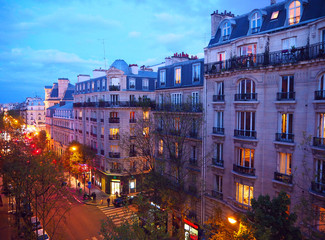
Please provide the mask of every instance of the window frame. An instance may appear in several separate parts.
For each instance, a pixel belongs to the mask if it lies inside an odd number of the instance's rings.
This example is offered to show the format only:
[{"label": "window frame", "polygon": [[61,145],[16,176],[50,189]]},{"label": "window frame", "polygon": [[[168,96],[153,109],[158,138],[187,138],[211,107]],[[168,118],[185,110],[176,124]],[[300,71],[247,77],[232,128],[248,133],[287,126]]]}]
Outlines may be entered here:
[{"label": "window frame", "polygon": [[[160,75],[159,83],[160,87],[165,87],[166,85],[166,69],[162,69],[160,70],[159,71],[159,77]],[[163,78],[163,82],[162,80]]]},{"label": "window frame", "polygon": [[[192,82],[195,83],[199,83],[201,79],[200,72],[201,68],[201,64],[199,63],[194,63],[196,64],[192,64]],[[194,70],[197,68],[197,71]]]},{"label": "window frame", "polygon": [[[236,198],[236,202],[237,202],[243,205],[247,206],[251,206],[251,199],[253,199],[254,193],[254,187],[252,186],[247,185],[239,183],[240,182],[235,182],[236,186],[236,193],[235,191]],[[247,190],[248,187],[248,195],[244,192]],[[247,200],[245,200],[245,196],[247,196]],[[247,203],[244,202],[247,201]]]},{"label": "window frame", "polygon": [[[292,175],[292,153],[278,152],[277,167],[277,172],[283,174],[288,175]],[[283,165],[283,161],[284,159],[284,163]]]},{"label": "window frame", "polygon": [[[136,88],[136,79],[134,78],[130,78],[129,81],[129,89],[131,90],[135,90]],[[135,83],[133,84],[133,86],[131,82]],[[131,87],[132,86],[134,87]]]},{"label": "window frame", "polygon": [[[181,85],[181,80],[182,68],[179,66],[178,66],[174,68],[174,84],[177,85]],[[179,70],[179,74],[177,73]]]},{"label": "window frame", "polygon": [[229,21],[226,21],[222,26],[222,40],[224,41],[229,40],[231,32],[231,25]]},{"label": "window frame", "polygon": [[[301,2],[297,0],[294,0],[288,3],[288,25],[294,25],[300,22],[302,13],[302,4]],[[292,10],[293,12],[293,16],[291,16]],[[297,15],[298,13],[296,12],[299,12],[299,15]],[[298,6],[297,4],[298,2]],[[297,10],[298,9],[300,10]]]}]

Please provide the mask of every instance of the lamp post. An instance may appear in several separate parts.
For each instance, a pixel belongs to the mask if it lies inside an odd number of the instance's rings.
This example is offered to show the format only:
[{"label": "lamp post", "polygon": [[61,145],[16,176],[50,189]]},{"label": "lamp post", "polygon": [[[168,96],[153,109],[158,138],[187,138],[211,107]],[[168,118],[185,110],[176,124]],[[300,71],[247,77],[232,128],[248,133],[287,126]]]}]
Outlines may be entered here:
[{"label": "lamp post", "polygon": [[[71,160],[71,155],[70,157],[69,166],[68,170],[69,168],[69,183],[71,187],[71,179],[70,174]],[[77,147],[76,146],[72,146],[71,145],[70,150],[72,153],[73,155],[73,152],[77,151]],[[76,180],[76,190],[77,188],[77,178]]]}]

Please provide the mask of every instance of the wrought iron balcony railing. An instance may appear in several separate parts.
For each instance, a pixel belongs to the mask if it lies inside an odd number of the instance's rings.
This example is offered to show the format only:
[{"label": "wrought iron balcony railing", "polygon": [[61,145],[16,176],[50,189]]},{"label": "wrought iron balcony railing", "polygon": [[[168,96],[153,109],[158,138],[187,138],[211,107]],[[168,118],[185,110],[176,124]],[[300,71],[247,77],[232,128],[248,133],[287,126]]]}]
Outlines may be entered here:
[{"label": "wrought iron balcony railing", "polygon": [[277,172],[274,172],[274,180],[275,180],[286,183],[291,184],[292,184],[293,176],[291,175],[289,175]]},{"label": "wrought iron balcony railing", "polygon": [[189,160],[189,164],[192,166],[198,166],[198,162],[196,158],[190,158]]},{"label": "wrought iron balcony railing", "polygon": [[116,117],[110,117],[109,119],[109,123],[120,123],[120,118]]},{"label": "wrought iron balcony railing", "polygon": [[246,167],[234,164],[233,165],[233,171],[238,173],[251,176],[255,176],[255,168]]},{"label": "wrought iron balcony railing", "polygon": [[266,51],[266,52],[260,54],[252,55],[245,56],[233,57],[224,61],[221,61],[205,64],[205,74],[220,74],[225,71],[234,71],[238,69],[247,69],[258,68],[262,67],[296,63],[303,61],[311,60],[321,58],[325,58],[325,47],[323,42],[318,43],[288,50],[283,50],[271,52]]},{"label": "wrought iron balcony railing", "polygon": [[325,148],[325,138],[315,137],[313,137],[313,146]]},{"label": "wrought iron balcony railing", "polygon": [[318,182],[312,181],[311,184],[311,191],[312,191],[325,197],[325,183]]},{"label": "wrought iron balcony railing", "polygon": [[224,100],[225,95],[213,95],[213,102],[223,102]]},{"label": "wrought iron balcony railing", "polygon": [[114,135],[109,135],[109,140],[119,140],[120,138],[119,134],[112,134]]},{"label": "wrought iron balcony railing", "polygon": [[234,135],[235,137],[246,138],[251,138],[256,139],[256,135],[257,135],[256,131],[248,130],[241,130],[235,129],[234,131]]},{"label": "wrought iron balcony railing", "polygon": [[285,142],[293,143],[294,141],[294,134],[288,133],[276,133],[276,138],[275,136],[276,141]]},{"label": "wrought iron balcony railing", "polygon": [[235,94],[235,99],[233,100],[238,101],[257,101],[257,93],[242,93],[240,94]]},{"label": "wrought iron balcony railing", "polygon": [[225,135],[224,134],[224,128],[218,127],[213,127],[213,134]]},{"label": "wrought iron balcony railing", "polygon": [[211,193],[212,197],[217,198],[215,199],[223,200],[223,193],[218,191],[212,190]]},{"label": "wrought iron balcony railing", "polygon": [[323,90],[317,90],[319,91],[315,91],[315,100],[325,100],[325,91]]},{"label": "wrought iron balcony railing", "polygon": [[212,165],[214,165],[220,167],[224,167],[224,161],[217,158],[212,158]]},{"label": "wrought iron balcony railing", "polygon": [[277,95],[277,101],[291,101],[295,100],[295,92],[278,92]]}]

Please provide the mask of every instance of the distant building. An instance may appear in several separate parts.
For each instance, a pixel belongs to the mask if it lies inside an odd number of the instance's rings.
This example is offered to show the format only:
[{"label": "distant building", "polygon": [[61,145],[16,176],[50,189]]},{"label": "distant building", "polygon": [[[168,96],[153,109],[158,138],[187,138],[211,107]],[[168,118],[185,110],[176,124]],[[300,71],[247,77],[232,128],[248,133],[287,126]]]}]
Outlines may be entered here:
[{"label": "distant building", "polygon": [[[59,107],[64,105],[70,102],[71,104],[73,101],[74,87],[67,78],[59,78],[57,83],[53,83],[53,86],[45,86],[45,100],[44,100],[46,115],[45,119],[46,127],[46,131],[48,135],[49,141],[50,139],[49,144],[51,148],[54,148],[54,141],[53,137],[54,129],[54,120],[53,116],[55,115],[55,110]],[[60,152],[62,151],[57,151]]]},{"label": "distant building", "polygon": [[206,185],[204,220],[213,215],[213,207],[218,206],[222,208],[226,217],[236,212],[243,212],[251,208],[251,198],[267,194],[274,198],[282,190],[286,191],[291,200],[290,211],[295,211],[295,207],[304,197],[309,205],[304,205],[304,210],[299,213],[298,225],[307,214],[314,218],[307,226],[299,226],[316,232],[325,230],[325,221],[323,217],[325,213],[325,174],[323,170],[325,165],[325,126],[324,122],[325,110],[325,56],[324,52],[325,40],[325,0],[285,0],[260,9],[255,9],[239,17],[227,12],[223,13],[214,12],[211,16],[212,37],[209,44],[205,49],[205,83],[206,101],[205,105],[206,125],[206,139],[204,143],[206,156]]},{"label": "distant building", "polygon": [[129,134],[131,140],[134,135],[135,124],[144,118],[144,116],[148,116],[149,112],[143,112],[143,108],[138,104],[144,101],[149,101],[155,99],[155,82],[157,78],[157,73],[147,68],[143,67],[139,69],[136,64],[129,65],[123,60],[115,60],[108,70],[98,69],[93,71],[93,79],[88,75],[79,75],[75,89],[74,102],[73,106],[74,110],[75,124],[74,123],[76,140],[91,147],[97,154],[96,170],[92,178],[93,182],[104,191],[111,194],[119,193],[132,193],[141,190],[140,182],[138,177],[146,171],[146,167],[139,159],[140,157],[136,150],[137,147],[130,140],[130,148],[127,150],[122,148],[120,144],[120,136]]},{"label": "distant building", "polygon": [[41,130],[45,130],[45,106],[42,98],[38,97],[27,97],[25,101],[22,105],[20,111],[20,113],[22,117],[25,121],[27,128],[30,127],[34,128],[39,131]]}]

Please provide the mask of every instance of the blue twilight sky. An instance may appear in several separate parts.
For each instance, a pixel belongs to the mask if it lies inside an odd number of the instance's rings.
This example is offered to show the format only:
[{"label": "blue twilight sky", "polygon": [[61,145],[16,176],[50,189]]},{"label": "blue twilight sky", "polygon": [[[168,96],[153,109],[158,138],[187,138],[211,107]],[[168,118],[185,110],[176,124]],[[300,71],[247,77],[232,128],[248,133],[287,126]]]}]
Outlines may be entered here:
[{"label": "blue twilight sky", "polygon": [[262,8],[270,4],[270,0],[113,0],[0,0],[0,103],[15,102],[21,102],[27,97],[36,95],[44,97],[44,85],[51,85],[61,77],[67,77],[73,85],[77,81],[77,74],[92,74],[92,70],[100,67],[105,69],[103,40],[104,38],[107,67],[116,59],[124,59],[128,64],[149,65],[163,62],[165,57],[170,56],[176,52],[183,52],[203,57],[203,48],[207,45],[210,38],[210,14],[215,10],[223,11],[227,10],[239,15],[249,12],[256,8]]}]

